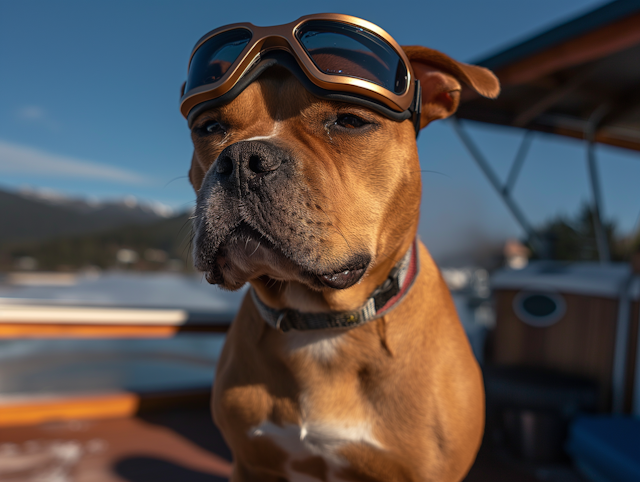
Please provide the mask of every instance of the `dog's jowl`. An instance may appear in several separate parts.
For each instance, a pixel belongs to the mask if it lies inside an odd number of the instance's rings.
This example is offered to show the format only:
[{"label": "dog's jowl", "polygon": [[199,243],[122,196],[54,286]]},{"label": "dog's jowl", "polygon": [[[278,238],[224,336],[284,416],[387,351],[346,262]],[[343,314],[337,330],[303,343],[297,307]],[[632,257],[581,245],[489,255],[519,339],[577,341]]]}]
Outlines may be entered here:
[{"label": "dog's jowl", "polygon": [[234,455],[233,481],[460,481],[472,464],[483,434],[484,400],[481,375],[457,316],[449,293],[425,246],[416,238],[421,194],[421,174],[415,138],[420,129],[455,112],[462,94],[496,97],[499,83],[489,70],[459,62],[426,47],[401,47],[380,27],[350,16],[329,14],[308,16],[286,25],[267,27],[238,24],[219,28],[204,36],[194,48],[180,109],[188,121],[195,149],[189,175],[198,198],[194,222],[194,260],[209,282],[233,291],[248,283],[252,285],[231,327],[217,369],[212,402],[213,415]]}]

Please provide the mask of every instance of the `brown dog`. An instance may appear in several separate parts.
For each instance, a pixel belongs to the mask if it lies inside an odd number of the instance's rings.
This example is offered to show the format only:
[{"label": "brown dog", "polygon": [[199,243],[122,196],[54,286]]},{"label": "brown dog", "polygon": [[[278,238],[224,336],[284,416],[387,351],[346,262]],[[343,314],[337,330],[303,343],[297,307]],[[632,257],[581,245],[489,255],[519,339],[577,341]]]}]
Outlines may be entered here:
[{"label": "brown dog", "polygon": [[[285,69],[273,66],[228,104],[199,114],[191,131],[195,150],[189,175],[198,197],[195,221],[194,255],[197,267],[206,273],[209,281],[235,291],[249,281],[255,293],[247,296],[229,332],[218,366],[213,395],[213,415],[234,455],[233,481],[460,481],[468,471],[478,450],[484,425],[484,398],[481,374],[459,322],[448,289],[424,245],[415,243],[421,194],[421,173],[412,121],[396,122],[364,107],[315,98]],[[463,86],[491,98],[500,91],[497,79],[486,69],[457,62],[443,54],[423,47],[404,47],[422,89],[421,127],[455,113]],[[408,280],[391,310],[369,322],[350,328],[284,331],[264,321],[271,312],[333,313],[359,310],[402,260]]]}]

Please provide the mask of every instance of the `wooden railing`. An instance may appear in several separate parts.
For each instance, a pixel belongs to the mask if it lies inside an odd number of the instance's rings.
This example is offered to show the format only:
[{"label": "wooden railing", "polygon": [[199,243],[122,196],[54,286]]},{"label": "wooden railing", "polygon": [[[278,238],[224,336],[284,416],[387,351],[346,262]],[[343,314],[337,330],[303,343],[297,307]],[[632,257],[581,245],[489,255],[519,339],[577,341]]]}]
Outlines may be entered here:
[{"label": "wooden railing", "polygon": [[[0,303],[0,339],[84,338],[88,339],[103,338],[169,338],[179,333],[190,332],[226,333],[235,313],[222,313],[191,312],[178,309],[147,309],[100,307],[84,307],[36,304],[14,304]],[[54,420],[115,418],[132,416],[149,409],[176,406],[182,407],[196,401],[207,406],[211,387],[203,387],[198,390],[185,390],[155,393],[144,393],[120,392],[56,395],[25,397],[0,396],[0,427],[31,425]]]},{"label": "wooden railing", "polygon": [[194,312],[177,309],[150,309],[95,307],[83,307],[35,304],[4,304],[0,305],[0,339],[23,338],[168,338],[180,332],[207,332],[226,333],[235,313],[216,313]]}]

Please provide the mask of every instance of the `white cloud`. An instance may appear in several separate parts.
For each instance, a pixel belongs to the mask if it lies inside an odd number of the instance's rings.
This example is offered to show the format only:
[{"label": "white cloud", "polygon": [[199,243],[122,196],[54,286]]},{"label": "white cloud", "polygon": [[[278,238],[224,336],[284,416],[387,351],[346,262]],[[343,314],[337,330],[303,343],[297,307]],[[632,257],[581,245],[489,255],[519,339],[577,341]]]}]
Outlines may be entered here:
[{"label": "white cloud", "polygon": [[52,176],[66,178],[90,179],[131,184],[145,184],[149,182],[148,178],[131,171],[91,161],[78,159],[54,154],[29,147],[0,140],[0,174],[29,174],[40,177],[45,176]]},{"label": "white cloud", "polygon": [[29,105],[19,108],[15,113],[15,117],[23,123],[36,124],[41,127],[44,127],[51,131],[59,131],[61,126],[56,120],[52,119],[44,108],[36,105]]},{"label": "white cloud", "polygon": [[18,110],[17,114],[19,118],[25,120],[36,121],[45,119],[46,115],[45,111],[41,107],[35,106],[24,106]]}]

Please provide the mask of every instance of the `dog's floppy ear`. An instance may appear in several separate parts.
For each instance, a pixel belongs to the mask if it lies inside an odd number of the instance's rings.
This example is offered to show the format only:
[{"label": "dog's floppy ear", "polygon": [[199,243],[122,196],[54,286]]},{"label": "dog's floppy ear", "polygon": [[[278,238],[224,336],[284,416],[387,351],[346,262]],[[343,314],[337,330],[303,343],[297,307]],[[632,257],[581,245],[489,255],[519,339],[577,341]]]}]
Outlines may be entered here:
[{"label": "dog's floppy ear", "polygon": [[459,62],[438,51],[420,46],[403,46],[404,51],[411,63],[414,74],[421,84],[422,90],[422,102],[421,129],[434,120],[446,118],[455,113],[460,101],[460,94],[463,84],[485,97],[493,98],[497,97],[500,91],[499,81],[493,73],[486,68]]}]

